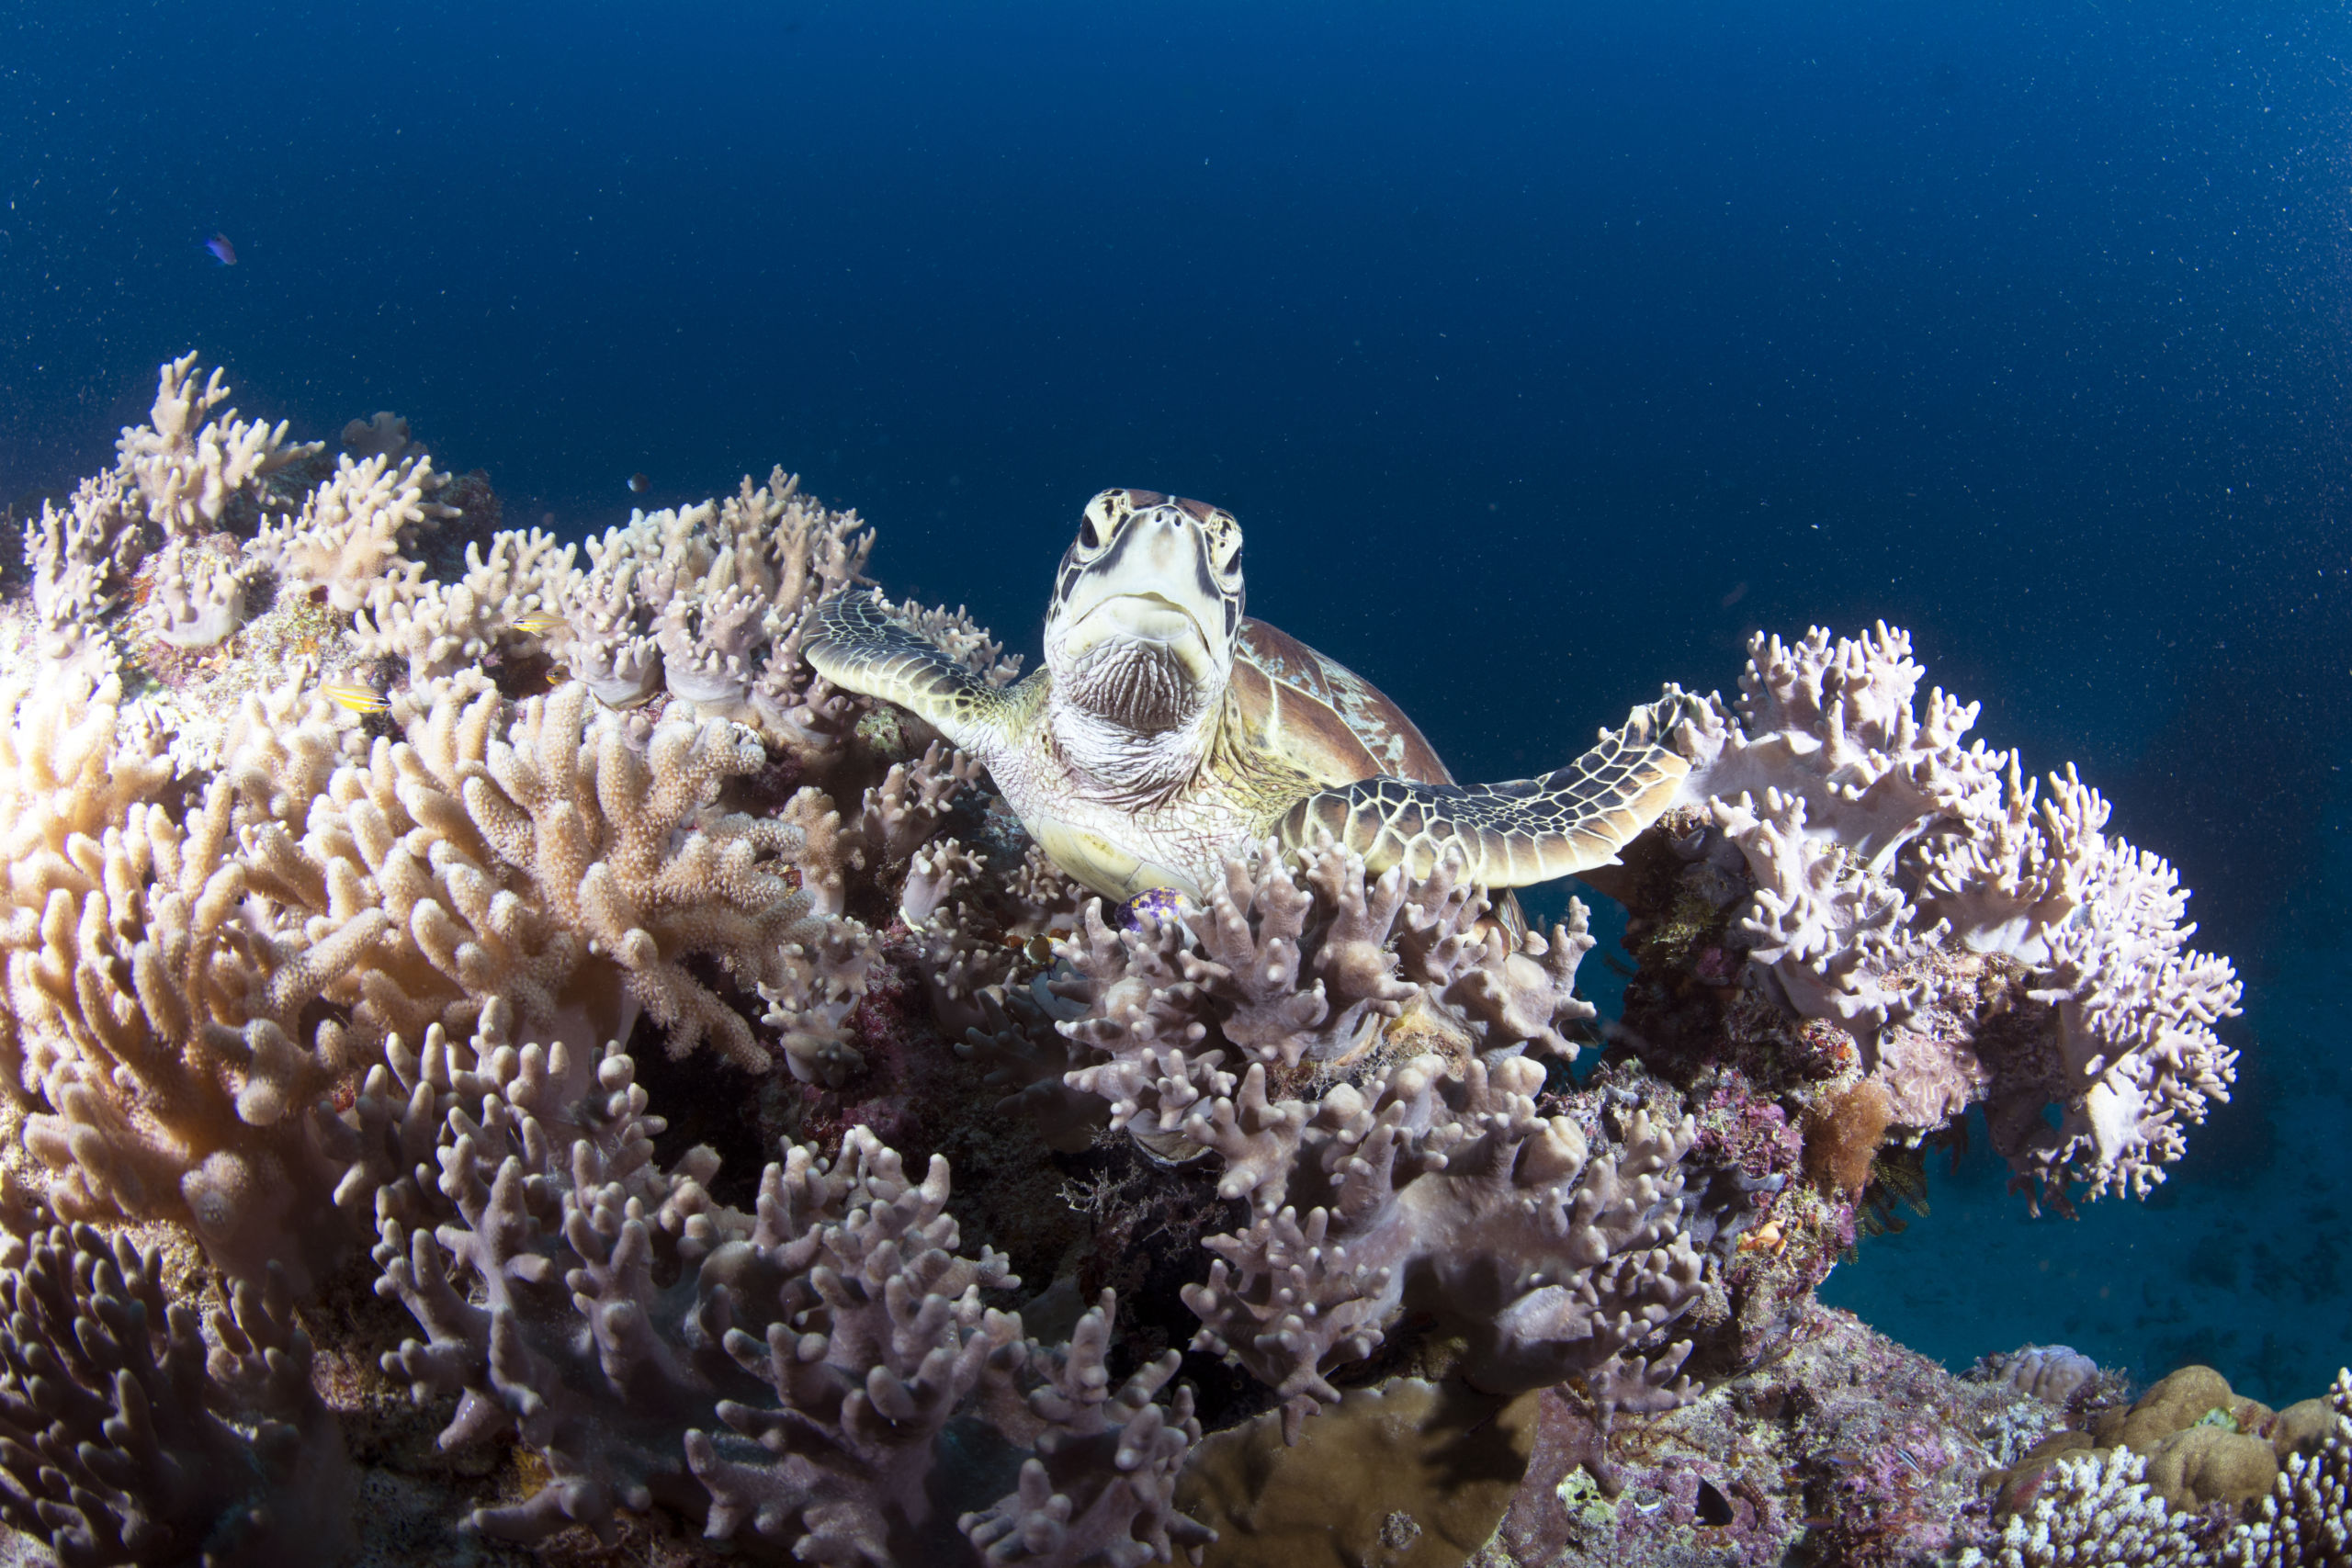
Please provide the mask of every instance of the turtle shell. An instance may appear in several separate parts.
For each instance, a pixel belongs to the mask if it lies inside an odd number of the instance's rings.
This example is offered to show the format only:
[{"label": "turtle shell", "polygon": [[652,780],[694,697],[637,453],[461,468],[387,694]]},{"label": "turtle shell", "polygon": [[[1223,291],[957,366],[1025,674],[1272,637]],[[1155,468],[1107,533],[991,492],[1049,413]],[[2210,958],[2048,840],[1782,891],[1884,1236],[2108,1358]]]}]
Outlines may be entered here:
[{"label": "turtle shell", "polygon": [[1392,700],[1351,670],[1262,621],[1246,617],[1241,623],[1231,685],[1245,739],[1330,786],[1383,775],[1431,784],[1453,784],[1452,775],[1420,731]]}]

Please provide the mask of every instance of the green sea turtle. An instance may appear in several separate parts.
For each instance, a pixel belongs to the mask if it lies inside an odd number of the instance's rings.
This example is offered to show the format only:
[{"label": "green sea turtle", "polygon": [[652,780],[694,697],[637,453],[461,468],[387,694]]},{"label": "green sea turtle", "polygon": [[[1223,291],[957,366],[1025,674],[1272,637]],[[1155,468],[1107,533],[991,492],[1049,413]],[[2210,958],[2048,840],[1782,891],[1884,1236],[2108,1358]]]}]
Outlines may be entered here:
[{"label": "green sea turtle", "polygon": [[1463,857],[1469,880],[1493,888],[1530,885],[1607,863],[1668,806],[1688,767],[1660,739],[1672,716],[1645,707],[1576,761],[1541,778],[1461,787],[1419,730],[1391,701],[1352,671],[1244,612],[1240,527],[1223,509],[1136,490],[1108,490],[1091,501],[1057,577],[1039,670],[1001,689],[888,615],[877,594],[839,594],[821,603],[806,657],[829,682],[910,709],[987,765],[1000,793],[1057,864],[1079,882],[1115,900],[1171,887],[1199,902],[1227,857],[1271,837],[1295,850],[1326,832],[1359,852],[1374,874],[1401,861],[1423,876],[1447,853]]}]

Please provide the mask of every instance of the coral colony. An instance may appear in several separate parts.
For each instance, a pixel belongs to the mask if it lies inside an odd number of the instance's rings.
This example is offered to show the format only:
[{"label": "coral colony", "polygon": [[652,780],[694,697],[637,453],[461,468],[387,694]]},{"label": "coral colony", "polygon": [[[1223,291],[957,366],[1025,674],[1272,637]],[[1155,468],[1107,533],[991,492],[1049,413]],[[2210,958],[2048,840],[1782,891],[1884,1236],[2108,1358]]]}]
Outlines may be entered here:
[{"label": "coral colony", "polygon": [[[237,414],[191,356],[164,367],[149,424],[122,433],[119,462],[25,526],[28,575],[0,619],[9,701],[0,737],[0,1045],[9,1119],[0,1190],[0,1508],[19,1562],[318,1565],[344,1562],[1320,1563],[2321,1564],[2352,1551],[2352,1382],[2275,1412],[2190,1367],[2138,1396],[2064,1347],[2030,1347],[1956,1378],[1813,1300],[1813,1288],[1916,1179],[1920,1148],[1979,1104],[2029,1205],[2144,1196],[2234,1073],[2213,1029],[2240,994],[2228,962],[2189,950],[2173,870],[2106,831],[2107,804],[2069,772],[2039,784],[1967,734],[1977,709],[1919,685],[1903,633],[1757,638],[1736,700],[1689,699],[1672,740],[1691,772],[1668,815],[1592,881],[1630,910],[1625,1012],[1603,1024],[1575,993],[1586,915],[1525,936],[1451,864],[1375,874],[1337,845],[1235,858],[1204,901],[1104,908],[1030,842],[976,766],[904,715],[828,686],[799,653],[819,601],[869,591],[874,533],[785,475],[571,546],[506,529],[482,475],[448,476],[390,414],[350,426],[341,459]],[[959,611],[886,605],[995,685],[1018,668]]]}]

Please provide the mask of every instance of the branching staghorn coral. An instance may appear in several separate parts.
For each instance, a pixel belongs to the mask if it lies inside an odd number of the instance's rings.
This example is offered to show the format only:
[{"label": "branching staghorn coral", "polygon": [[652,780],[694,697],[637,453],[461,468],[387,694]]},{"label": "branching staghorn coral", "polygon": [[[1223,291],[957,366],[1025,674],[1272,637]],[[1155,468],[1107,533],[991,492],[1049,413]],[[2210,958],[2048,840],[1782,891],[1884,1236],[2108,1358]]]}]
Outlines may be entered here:
[{"label": "branching staghorn coral", "polygon": [[537,529],[526,532],[503,531],[493,536],[487,559],[475,541],[466,545],[467,573],[458,583],[419,582],[395,578],[377,584],[354,619],[353,644],[363,655],[403,657],[413,684],[439,680],[479,663],[499,650],[537,639],[532,627],[543,625],[549,635],[560,625],[561,606],[579,575],[572,565],[574,548]]},{"label": "branching staghorn coral", "polygon": [[1107,1365],[1116,1296],[1107,1290],[1078,1322],[1066,1347],[1049,1348],[1029,1341],[1026,1371],[1043,1381],[1028,1396],[1028,1420],[999,1415],[999,1430],[1036,1451],[1022,1461],[1018,1488],[988,1509],[963,1515],[958,1526],[989,1563],[1091,1564],[1126,1568],[1173,1561],[1179,1548],[1194,1556],[1216,1533],[1172,1507],[1174,1487],[1189,1450],[1201,1440],[1190,1388],[1182,1385],[1165,1406],[1155,1400],[1182,1363],[1172,1351],[1140,1368],[1113,1392]]},{"label": "branching staghorn coral", "polygon": [[0,1243],[0,1521],[46,1542],[62,1568],[204,1562],[208,1568],[329,1568],[356,1546],[356,1485],[337,1421],[311,1384],[311,1342],[293,1322],[284,1278],[240,1284],[202,1328],[193,1308],[166,1299],[158,1251],[76,1224]]},{"label": "branching staghorn coral", "polygon": [[10,717],[0,729],[0,943],[11,955],[12,986],[17,975],[13,955],[29,947],[52,894],[62,890],[78,897],[96,888],[88,844],[125,820],[133,807],[153,797],[169,784],[173,772],[163,736],[153,726],[123,715],[121,681],[60,671],[30,686],[14,682],[0,687],[0,706]]},{"label": "branching staghorn coral", "polygon": [[[1641,1111],[1628,1119],[1621,1146],[1593,1154],[1575,1122],[1534,1113],[1543,1069],[1524,1057],[1471,1061],[1456,1071],[1428,1055],[1374,1080],[1369,1095],[1344,1085],[1330,1090],[1298,1129],[1299,1147],[1273,1190],[1284,1205],[1261,1213],[1246,1231],[1204,1243],[1217,1257],[1205,1285],[1186,1287],[1185,1300],[1204,1324],[1196,1345],[1234,1357],[1284,1397],[1290,1429],[1315,1405],[1339,1398],[1324,1372],[1371,1353],[1404,1309],[1427,1310],[1467,1342],[1459,1368],[1476,1387],[1508,1393],[1580,1377],[1603,1409],[1666,1409],[1690,1396],[1690,1382],[1675,1377],[1690,1344],[1664,1345],[1665,1331],[1699,1299],[1707,1263],[1692,1243],[1679,1163],[1691,1143],[1692,1126],[1657,1127]],[[1219,1110],[1203,1142],[1244,1143],[1267,1122],[1261,1066],[1250,1068],[1234,1117]]]},{"label": "branching staghorn coral", "polygon": [[[379,1293],[401,1301],[428,1334],[386,1355],[384,1370],[410,1384],[418,1398],[461,1394],[440,1446],[458,1448],[511,1430],[544,1458],[553,1479],[519,1506],[477,1511],[472,1528],[512,1540],[533,1540],[578,1522],[612,1540],[614,1511],[662,1500],[695,1508],[699,1494],[685,1472],[680,1438],[734,1371],[708,1333],[673,1349],[660,1335],[684,1338],[699,1293],[689,1266],[707,1258],[725,1235],[699,1183],[718,1164],[706,1149],[690,1153],[674,1174],[651,1166],[651,1140],[665,1123],[647,1114],[630,1059],[615,1045],[595,1055],[559,1043],[505,1049],[455,1074],[479,1099],[458,1095],[444,1115],[437,1182],[428,1191],[418,1173],[378,1191]],[[653,1285],[657,1252],[670,1286]]]},{"label": "branching staghorn coral", "polygon": [[[500,735],[501,699],[485,690],[461,708],[441,702],[412,743],[379,743],[366,782],[376,812],[360,852],[397,865],[420,902],[399,917],[424,936],[436,967],[473,996],[509,986],[498,970],[504,938],[514,966],[529,967],[536,937],[544,932],[547,975],[533,976],[552,998],[560,987],[561,943],[619,965],[647,1011],[669,1031],[669,1051],[681,1056],[707,1036],[731,1058],[758,1071],[768,1064],[741,1015],[685,966],[689,955],[711,956],[745,988],[790,982],[783,945],[808,934],[808,900],[794,889],[786,859],[800,848],[799,835],[786,823],[711,810],[722,781],[762,765],[758,742],[723,721],[669,720],[653,727],[640,754],[620,716],[595,712],[589,694],[576,683],[520,704]],[[526,1021],[547,1010],[517,995]]]},{"label": "branching staghorn coral", "polygon": [[[1514,941],[1449,861],[1418,882],[1396,869],[1367,882],[1361,856],[1328,842],[1307,852],[1304,873],[1294,873],[1272,845],[1229,862],[1205,908],[1186,919],[1112,931],[1095,900],[1082,910],[1080,930],[1055,951],[1071,973],[1049,987],[1074,1012],[1058,1023],[1062,1033],[1108,1057],[1069,1074],[1069,1088],[1111,1102],[1113,1125],[1125,1127],[1160,1158],[1189,1158],[1189,1119],[1231,1094],[1238,1080],[1218,1064],[1261,1067],[1295,1082],[1300,1074],[1343,1074],[1385,1032],[1404,1039],[1433,1034],[1453,1055],[1536,1047],[1572,1060],[1577,1049],[1556,1026],[1591,1017],[1591,1008],[1572,995],[1576,964],[1591,945],[1580,904],[1549,939],[1531,933]],[[1409,1012],[1409,1030],[1392,1023]]]},{"label": "branching staghorn coral", "polygon": [[2315,1451],[2289,1454],[2269,1495],[2261,1500],[2255,1517],[2235,1527],[2222,1547],[2222,1561],[2226,1568],[2314,1568],[2352,1561],[2352,1372],[2340,1370],[2325,1399],[2331,1421]]},{"label": "branching staghorn coral", "polygon": [[777,1030],[786,1066],[800,1081],[837,1086],[865,1063],[852,1043],[846,1022],[865,991],[878,947],[872,932],[855,920],[839,917],[809,921],[808,934],[784,943],[779,953],[787,978],[781,984],[762,983],[757,989],[766,1007],[761,1021]]},{"label": "branching staghorn coral", "polygon": [[211,648],[231,637],[243,619],[247,584],[262,569],[259,562],[244,558],[232,536],[215,535],[198,539],[175,535],[154,559],[146,604],[141,608],[140,620],[158,639],[178,649]]},{"label": "branching staghorn coral", "polygon": [[[1304,886],[1270,847],[1252,861],[1231,860],[1206,908],[1184,923],[1154,920],[1113,932],[1091,903],[1080,937],[1058,949],[1076,975],[1050,990],[1080,1012],[1058,1026],[1066,1036],[1111,1058],[1066,1074],[1069,1089],[1109,1101],[1110,1118],[1159,1160],[1216,1162],[1220,1197],[1249,1200],[1257,1215],[1247,1230],[1204,1242],[1218,1259],[1184,1298],[1204,1325],[1197,1345],[1233,1357],[1285,1398],[1290,1425],[1337,1395],[1325,1372],[1371,1353],[1407,1308],[1431,1312],[1467,1342],[1462,1370],[1483,1388],[1510,1392],[1581,1375],[1604,1407],[1662,1408],[1686,1394],[1674,1374],[1688,1348],[1652,1343],[1698,1296],[1704,1272],[1676,1168],[1693,1134],[1633,1117],[1621,1147],[1589,1157],[1586,1134],[1572,1122],[1534,1113],[1545,1072],[1522,1052],[1532,1043],[1573,1056],[1556,1023],[1591,1015],[1572,995],[1575,964],[1590,944],[1578,907],[1572,925],[1513,942],[1449,865],[1416,883],[1396,867],[1368,884],[1361,858],[1328,844],[1309,855]],[[1398,1036],[1443,1047],[1399,1062],[1367,1041],[1410,1005],[1419,1023]]]},{"label": "branching staghorn coral", "polygon": [[909,859],[899,897],[899,917],[905,925],[930,996],[933,1018],[944,1034],[953,1039],[977,1028],[997,1029],[1003,993],[1022,953],[1053,933],[1070,931],[1083,890],[1057,871],[1034,843],[1009,880],[953,838],[918,848]]},{"label": "branching staghorn coral", "polygon": [[1390,874],[1367,889],[1361,861],[1329,849],[1310,864],[1306,878],[1326,893],[1325,916],[1308,951],[1306,930],[1317,903],[1268,847],[1253,866],[1238,858],[1226,862],[1224,882],[1196,922],[1199,954],[1180,948],[1176,957],[1186,981],[1216,1013],[1218,1032],[1250,1061],[1295,1067],[1303,1057],[1325,1063],[1351,1054],[1379,1021],[1393,1018],[1415,989],[1396,977],[1396,961],[1385,941],[1404,899],[1402,876]]},{"label": "branching staghorn coral", "polygon": [[78,671],[60,670],[28,691],[17,683],[0,685],[0,704],[13,717],[0,728],[0,966],[4,966],[6,1006],[0,1009],[0,1104],[19,1105],[37,1085],[50,1060],[45,1054],[28,1064],[26,1021],[66,978],[54,968],[43,926],[72,921],[77,903],[97,890],[93,870],[97,840],[172,780],[163,736],[152,727],[122,718],[119,679],[94,680]]},{"label": "branching staghorn coral", "polygon": [[32,605],[41,631],[44,655],[52,660],[70,660],[97,636],[96,628],[121,598],[148,546],[144,531],[120,479],[110,473],[82,481],[64,509],[44,500],[39,520],[26,524],[23,558],[33,575]]},{"label": "branching staghorn coral", "polygon": [[1960,1568],[2195,1568],[2201,1555],[2187,1529],[2187,1517],[2172,1513],[2144,1481],[2146,1460],[2127,1449],[2061,1460],[2030,1504],[2007,1520],[1990,1552],[1970,1547],[1960,1555]]},{"label": "branching staghorn coral", "polygon": [[[1853,1033],[1906,1125],[1929,1130],[1986,1100],[1996,1142],[2038,1206],[2121,1190],[2143,1196],[2182,1151],[2181,1129],[2226,1095],[2235,1062],[2211,1027],[2234,1010],[2241,987],[2228,961],[2187,951],[2186,893],[2165,863],[2105,833],[2109,807],[2071,773],[2052,776],[2046,796],[2020,779],[2015,757],[1962,742],[1978,710],[1937,691],[1915,712],[1920,673],[1905,634],[1883,626],[1860,640],[1834,639],[1820,627],[1794,646],[1758,635],[1735,716],[1713,697],[1678,728],[1675,741],[1693,763],[1681,797],[1703,814],[1683,853],[1744,872],[1756,890],[1740,926],[1750,960],[1770,969],[1781,995],[1800,1017],[1832,1020]],[[2044,1048],[1994,1055],[1979,1020],[2033,1002],[2052,1010]],[[2062,1115],[2054,1130],[2041,1117],[2052,1102]]]},{"label": "branching staghorn coral", "polygon": [[940,1551],[942,1532],[929,1514],[924,1483],[958,1408],[977,1401],[1008,1404],[1012,1375],[1026,1353],[1018,1315],[984,1308],[978,1292],[1014,1282],[1000,1255],[957,1256],[957,1225],[944,1212],[948,1185],[945,1162],[935,1159],[922,1185],[907,1182],[895,1155],[859,1127],[830,1166],[796,1145],[762,1176],[758,1228],[742,1252],[728,1305],[736,1321],[724,1337],[731,1357],[767,1386],[764,1397],[719,1404],[720,1432],[695,1431],[685,1439],[689,1463],[715,1497],[709,1533],[721,1538],[743,1531],[775,1546],[802,1538],[795,1555],[826,1563],[885,1565]]},{"label": "branching staghorn coral", "polygon": [[951,838],[917,850],[910,860],[899,895],[899,914],[917,945],[918,960],[930,992],[933,1018],[945,1036],[955,1037],[982,1021],[982,993],[1007,979],[1013,963],[1013,951],[967,895],[982,883],[986,869],[981,860]]},{"label": "branching staghorn coral", "polygon": [[416,455],[393,462],[379,456],[356,463],[346,457],[306,500],[300,513],[262,525],[252,547],[286,584],[323,590],[333,608],[347,613],[373,605],[380,619],[383,602],[418,593],[424,568],[401,553],[416,533],[455,514],[455,510],[429,498],[447,483],[447,476],[435,472],[430,456]]},{"label": "branching staghorn coral", "polygon": [[812,785],[800,789],[779,814],[803,835],[804,882],[820,914],[835,915],[842,912],[849,878],[861,872],[878,878],[892,867],[905,863],[929,840],[956,795],[978,779],[982,770],[971,758],[935,740],[916,760],[892,763],[880,783],[864,791],[856,816],[845,822],[831,795]]},{"label": "branching staghorn coral", "polygon": [[238,842],[239,809],[273,773],[261,750],[239,746],[183,822],[158,803],[133,804],[80,856],[84,885],[51,886],[36,931],[10,933],[11,1006],[25,1032],[24,1083],[47,1107],[26,1119],[25,1145],[51,1172],[49,1201],[66,1218],[168,1217],[190,1225],[222,1268],[248,1279],[281,1261],[303,1289],[321,1261],[297,1212],[301,1193],[332,1180],[313,1103],[351,1064],[352,1041],[339,1023],[306,1021],[305,1010],[329,988],[342,984],[389,923],[384,911],[302,899],[313,867],[274,822],[253,827],[249,844]]},{"label": "branching staghorn coral", "polygon": [[[797,1560],[857,1568],[960,1559],[929,1497],[934,1470],[989,1475],[1018,1461],[1017,1490],[954,1522],[987,1563],[1141,1565],[1215,1538],[1172,1506],[1176,1474],[1200,1433],[1188,1388],[1158,1404],[1180,1360],[1172,1351],[1113,1388],[1106,1363],[1115,1300],[1107,1292],[1059,1348],[1023,1339],[1019,1314],[983,1308],[978,1290],[1014,1282],[986,1248],[977,1262],[956,1255],[956,1225],[945,1213],[947,1167],[936,1156],[922,1184],[907,1183],[894,1154],[858,1128],[829,1168],[796,1145],[763,1176],[758,1228],[740,1248],[732,1309],[766,1319],[763,1337],[736,1326],[725,1336],[729,1354],[768,1383],[773,1399],[718,1406],[728,1432],[687,1434],[688,1462],[713,1495],[708,1534],[792,1545]],[[729,1439],[757,1443],[759,1458],[729,1458]],[[1022,1382],[1035,1383],[1023,1406],[1013,1397]]]},{"label": "branching staghorn coral", "polygon": [[198,355],[193,352],[160,367],[158,391],[146,427],[124,427],[118,443],[118,474],[139,492],[147,517],[171,535],[198,535],[219,527],[228,516],[231,502],[287,465],[322,451],[322,443],[286,443],[287,422],[272,426],[239,419],[234,409],[220,410],[232,393],[216,367],[199,388],[193,378]]},{"label": "branching staghorn coral", "polygon": [[859,581],[873,537],[854,513],[831,513],[798,491],[798,479],[777,467],[762,488],[746,477],[735,495],[684,509],[634,514],[629,525],[586,542],[590,566],[567,599],[568,629],[560,649],[575,675],[609,706],[632,706],[662,689],[708,713],[750,722],[770,739],[811,755],[830,752],[854,716],[854,709],[808,669],[797,652],[810,605]]},{"label": "branching staghorn coral", "polygon": [[[779,857],[798,844],[789,827],[707,809],[721,779],[758,763],[718,722],[657,725],[640,757],[615,716],[592,716],[577,686],[523,705],[503,733],[497,694],[439,705],[407,741],[379,739],[360,761],[353,716],[294,689],[249,703],[185,824],[159,805],[128,804],[119,822],[50,862],[29,855],[17,913],[5,931],[27,1086],[47,1103],[27,1121],[26,1145],[51,1171],[51,1200],[68,1216],[173,1217],[192,1225],[219,1265],[244,1277],[282,1258],[302,1285],[343,1244],[340,1230],[311,1222],[336,1179],[320,1097],[364,1074],[391,1035],[470,1030],[489,997],[509,997],[533,1029],[553,1028],[569,1013],[589,964],[615,966],[681,1055],[705,1037],[755,1069],[770,1065],[746,1021],[686,966],[707,954],[750,988],[796,983],[792,942],[823,941]],[[33,724],[55,728],[55,709],[35,707]]]},{"label": "branching staghorn coral", "polygon": [[[1019,1315],[984,1308],[979,1292],[1015,1284],[1001,1255],[959,1256],[944,1160],[911,1184],[894,1153],[857,1127],[831,1162],[796,1144],[763,1174],[755,1216],[718,1208],[702,1189],[717,1158],[697,1149],[673,1173],[652,1166],[650,1139],[662,1131],[618,1047],[606,1047],[588,1085],[584,1057],[536,1044],[441,1069],[446,1082],[481,1092],[473,1111],[460,1092],[446,1114],[435,1190],[412,1179],[379,1191],[381,1292],[403,1303],[429,1335],[388,1355],[385,1366],[424,1397],[461,1394],[444,1448],[469,1445],[511,1430],[545,1461],[552,1478],[519,1506],[477,1511],[471,1525],[484,1533],[528,1542],[578,1522],[612,1540],[619,1513],[666,1502],[705,1520],[707,1535],[791,1549],[797,1560],[877,1568],[908,1561],[956,1561],[952,1524],[927,1501],[934,1468],[1023,1464],[1020,1491],[964,1523],[997,1562],[1145,1562],[1170,1539],[1203,1539],[1170,1506],[1174,1472],[1198,1431],[1182,1393],[1170,1410],[1152,1399],[1175,1371],[1173,1356],[1136,1376],[1104,1408],[1107,1303],[1059,1358],[1023,1339]],[[1024,1362],[1042,1386],[1023,1413],[1016,1398]],[[975,1457],[975,1442],[996,1443],[1004,1459]]]},{"label": "branching staghorn coral", "polygon": [[992,898],[985,914],[957,893],[976,884],[981,863],[952,839],[924,847],[957,795],[979,773],[970,759],[934,741],[918,760],[892,764],[880,783],[865,790],[856,819],[845,827],[830,796],[812,786],[798,790],[781,815],[800,835],[799,874],[822,932],[788,944],[784,954],[791,983],[760,987],[768,1009],[762,1021],[779,1030],[787,1066],[802,1081],[838,1085],[862,1064],[845,1029],[848,1015],[862,995],[879,945],[872,931],[842,912],[850,877],[865,871],[887,874],[903,864],[899,907],[933,999],[934,1021],[951,1035],[979,1021],[979,992],[1003,977],[1012,961],[1001,940],[1007,926],[989,922],[1018,920]]}]

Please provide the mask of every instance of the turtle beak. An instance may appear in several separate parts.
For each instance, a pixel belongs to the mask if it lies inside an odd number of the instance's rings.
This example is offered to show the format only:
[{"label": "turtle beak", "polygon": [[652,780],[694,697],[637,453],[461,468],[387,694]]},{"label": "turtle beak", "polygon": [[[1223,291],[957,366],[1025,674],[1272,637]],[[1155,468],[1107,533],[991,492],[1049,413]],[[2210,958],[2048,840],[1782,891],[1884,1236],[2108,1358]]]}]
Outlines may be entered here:
[{"label": "turtle beak", "polygon": [[1076,621],[1067,645],[1073,657],[1113,637],[1175,650],[1185,643],[1196,643],[1205,649],[1209,639],[1200,620],[1184,606],[1159,593],[1121,594],[1099,601]]},{"label": "turtle beak", "polygon": [[1233,649],[1227,630],[1227,604],[1208,566],[1208,541],[1198,521],[1169,504],[1136,513],[1067,582],[1046,628],[1046,659],[1059,699],[1142,734],[1170,730],[1213,711],[1231,674]]},{"label": "turtle beak", "polygon": [[1223,599],[1208,565],[1207,542],[1199,525],[1174,506],[1159,506],[1134,515],[1072,586],[1059,614],[1059,656],[1075,660],[1107,639],[1117,638],[1166,649],[1182,660],[1193,679],[1222,680],[1229,660]]}]

